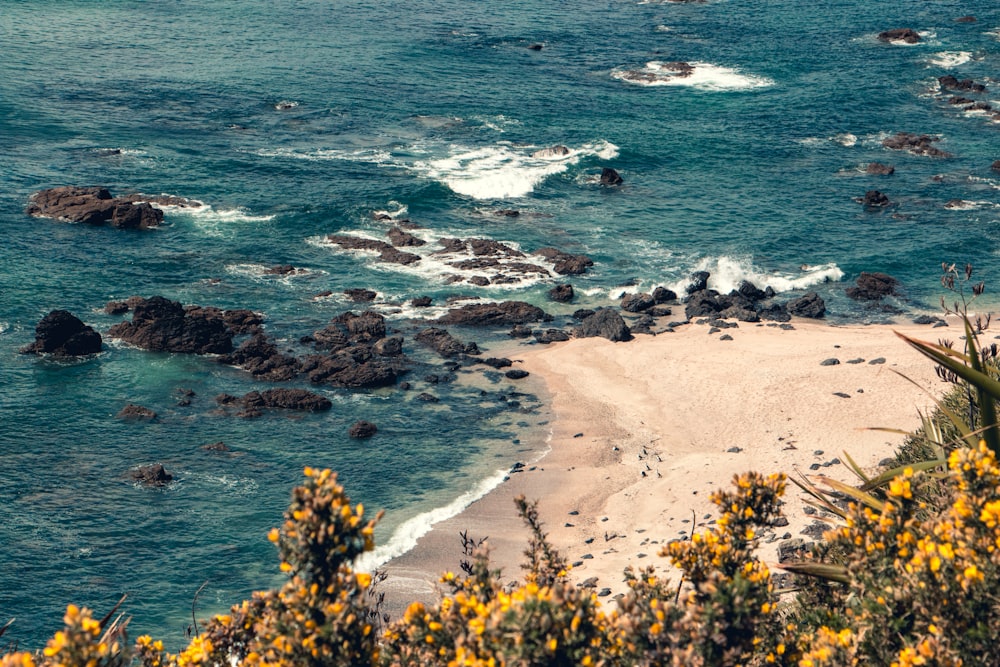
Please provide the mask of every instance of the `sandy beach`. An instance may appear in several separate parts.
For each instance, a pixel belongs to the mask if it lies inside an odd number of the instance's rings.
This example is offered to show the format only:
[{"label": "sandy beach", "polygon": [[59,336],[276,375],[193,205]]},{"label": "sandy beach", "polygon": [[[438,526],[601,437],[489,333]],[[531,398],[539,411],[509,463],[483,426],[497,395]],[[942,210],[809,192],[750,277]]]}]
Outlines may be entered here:
[{"label": "sandy beach", "polygon": [[[573,564],[571,578],[594,587],[606,602],[625,591],[623,569],[652,565],[665,574],[671,570],[668,560],[657,555],[664,543],[703,529],[715,514],[708,496],[741,472],[750,470],[855,479],[843,461],[845,451],[861,466],[871,471],[903,441],[902,436],[871,428],[914,429],[919,423],[918,411],[927,411],[946,386],[936,377],[933,365],[895,335],[896,330],[923,340],[958,339],[961,334],[956,322],[945,328],[912,325],[839,326],[796,319],[792,330],[740,322],[739,327],[711,333],[707,326],[692,324],[658,336],[639,336],[627,344],[592,338],[506,349],[516,366],[545,381],[554,416],[549,451],[458,515],[436,525],[412,550],[388,563],[385,588],[393,617],[406,600],[435,600],[440,573],[457,569],[460,558],[459,531],[488,539],[493,559],[508,580],[517,578],[527,534],[514,511],[513,498],[521,494],[537,500],[550,540]],[[789,524],[762,535],[761,557],[774,563],[779,542],[799,536],[816,518],[807,513],[799,490],[790,484],[785,509]]]}]

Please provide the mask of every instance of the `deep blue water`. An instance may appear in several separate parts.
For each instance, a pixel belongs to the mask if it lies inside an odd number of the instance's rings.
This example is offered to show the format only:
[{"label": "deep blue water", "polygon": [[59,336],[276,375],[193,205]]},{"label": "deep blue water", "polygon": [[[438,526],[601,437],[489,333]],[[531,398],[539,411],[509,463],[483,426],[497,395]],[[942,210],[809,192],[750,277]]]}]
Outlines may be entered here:
[{"label": "deep blue water", "polygon": [[[206,615],[276,581],[277,561],[267,540],[304,465],[336,468],[354,499],[390,510],[378,540],[386,544],[402,521],[449,503],[544,443],[544,405],[526,396],[524,413],[503,407],[511,383],[473,371],[444,386],[426,387],[418,369],[410,380],[444,399],[431,407],[396,389],[362,392],[321,389],[336,405],[328,414],[246,420],[216,414],[213,396],[266,387],[206,358],[145,352],[108,342],[97,358],[71,363],[20,355],[43,314],[66,308],[102,332],[121,319],[103,313],[107,300],[158,294],[187,303],[264,311],[268,334],[285,343],[323,327],[335,314],[358,307],[335,295],[358,286],[379,291],[375,307],[406,333],[422,325],[403,304],[419,295],[523,299],[563,317],[576,308],[609,304],[629,280],[644,288],[680,285],[691,271],[707,267],[721,290],[746,277],[794,296],[809,288],[825,296],[833,319],[866,321],[883,317],[842,295],[860,271],[886,271],[903,281],[906,310],[935,308],[940,262],[972,262],[988,284],[1000,274],[1000,175],[989,167],[1000,156],[999,123],[949,104],[936,79],[948,73],[988,84],[976,98],[1000,106],[1000,8],[991,0],[803,3],[724,0],[687,4],[630,1],[386,2],[7,0],[0,11],[0,514],[0,622],[18,617],[5,638],[36,648],[56,629],[67,601],[105,610],[127,591],[133,632],[153,632],[175,646],[182,640],[195,590],[207,580],[198,611]],[[389,224],[372,218],[375,210],[413,219],[425,239],[475,236],[515,243],[528,252],[547,245],[594,258],[592,271],[571,280],[579,296],[573,305],[551,304],[544,293],[563,277],[500,287],[446,282],[454,272],[427,254],[418,268],[400,269],[317,241],[335,231],[384,238]],[[31,193],[58,185],[105,185],[117,193],[167,193],[205,202],[194,213],[168,209],[164,227],[143,233],[70,225],[23,214]],[[886,150],[880,140],[899,131],[931,134],[954,158],[940,159]],[[126,480],[128,469],[160,461],[178,477],[165,491],[136,488]],[[914,46],[882,43],[875,34],[896,26],[917,29],[924,39]],[[154,424],[125,424],[114,416],[129,401],[157,411]],[[870,189],[883,190],[895,204],[888,211],[866,211],[854,200]],[[346,437],[347,426],[363,417],[379,424],[379,435],[361,444]],[[261,275],[263,267],[290,263],[309,272],[283,281]],[[693,62],[694,75],[680,81],[654,63]],[[624,186],[603,188],[596,179],[606,165],[622,173]],[[897,167],[890,178],[865,175],[864,165],[878,161]],[[533,157],[533,152],[558,144],[571,150],[560,158]],[[202,444],[225,441],[232,454],[205,453]],[[196,391],[191,407],[176,405],[180,388]],[[463,333],[488,345],[503,334]],[[410,344],[415,363],[434,361]],[[518,209],[519,217],[496,216],[498,209]]]}]

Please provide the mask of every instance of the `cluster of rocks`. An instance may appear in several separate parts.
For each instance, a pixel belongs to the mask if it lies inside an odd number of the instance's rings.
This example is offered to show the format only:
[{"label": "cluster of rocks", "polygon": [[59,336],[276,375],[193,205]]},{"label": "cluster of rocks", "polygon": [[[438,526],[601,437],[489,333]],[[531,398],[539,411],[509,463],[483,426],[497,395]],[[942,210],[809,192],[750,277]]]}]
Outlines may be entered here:
[{"label": "cluster of rocks", "polygon": [[921,41],[921,37],[915,30],[908,28],[897,28],[880,32],[877,36],[879,40],[887,42],[901,42],[909,44],[914,44]]},{"label": "cluster of rocks", "polygon": [[108,225],[124,229],[146,229],[160,225],[163,220],[163,212],[152,204],[175,206],[200,206],[201,203],[177,197],[134,194],[116,197],[105,187],[63,186],[40,191],[32,195],[25,213],[35,217],[46,217],[64,221],[97,225]]},{"label": "cluster of rocks", "polygon": [[934,145],[941,138],[923,134],[918,134],[903,132],[899,132],[882,140],[882,147],[894,150],[904,150],[913,154],[944,158],[952,157],[950,153],[945,152]]},{"label": "cluster of rocks", "polygon": [[242,408],[238,416],[248,418],[259,417],[265,409],[279,409],[314,412],[325,411],[332,407],[332,403],[328,398],[303,389],[276,388],[262,391],[252,391],[240,397],[224,394],[217,396],[216,401],[220,406]]}]

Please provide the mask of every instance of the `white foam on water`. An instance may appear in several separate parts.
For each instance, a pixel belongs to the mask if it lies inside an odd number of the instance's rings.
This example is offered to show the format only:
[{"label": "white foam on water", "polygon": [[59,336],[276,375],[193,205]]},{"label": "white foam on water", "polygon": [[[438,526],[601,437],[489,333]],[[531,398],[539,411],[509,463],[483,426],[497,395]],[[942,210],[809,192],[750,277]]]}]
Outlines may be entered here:
[{"label": "white foam on water", "polygon": [[10,330],[10,326],[9,322],[4,321],[0,321],[0,334],[3,334]]},{"label": "white foam on water", "polygon": [[858,137],[852,133],[848,132],[844,133],[838,134],[830,138],[831,141],[845,147],[852,147],[856,145],[858,141]]},{"label": "white foam on water", "polygon": [[592,156],[609,160],[618,155],[618,147],[606,141],[600,141],[569,149],[565,154],[535,154],[543,148],[536,146],[514,146],[506,142],[478,148],[452,146],[448,156],[415,162],[410,168],[444,184],[455,193],[483,200],[507,199],[524,197],[532,193],[537,186],[550,176],[564,172],[582,158]]},{"label": "white foam on water", "polygon": [[387,216],[393,219],[393,220],[405,217],[408,212],[408,206],[395,201],[389,201],[386,206],[395,207],[395,210],[377,210],[373,212],[373,215],[378,217]]},{"label": "white foam on water", "polygon": [[299,102],[290,100],[283,100],[278,102],[273,105],[276,110],[287,110],[295,108],[299,106]]},{"label": "white foam on water", "polygon": [[221,236],[231,231],[234,225],[248,224],[266,222],[274,219],[275,215],[254,215],[248,212],[245,208],[239,207],[227,209],[216,209],[208,204],[192,201],[192,205],[178,206],[157,204],[150,201],[151,205],[164,211],[165,215],[173,217],[189,217],[201,231],[213,236]]},{"label": "white foam on water", "polygon": [[[841,280],[845,274],[835,263],[816,265],[803,264],[798,274],[767,272],[756,267],[749,258],[739,258],[728,256],[702,258],[688,274],[700,271],[707,271],[711,274],[707,286],[725,295],[738,288],[741,282],[747,281],[762,289],[769,286],[777,292],[800,290],[822,283]],[[664,286],[683,296],[691,280],[686,277],[674,283]]]},{"label": "white foam on water", "polygon": [[642,69],[636,70],[617,69],[612,71],[611,77],[633,84],[647,87],[670,86],[683,86],[711,92],[750,90],[774,86],[774,81],[764,76],[740,73],[740,69],[707,63],[693,61],[686,63],[694,68],[687,76],[680,76],[678,70],[670,68],[667,63],[659,61],[649,61]]},{"label": "white foam on water", "polygon": [[269,273],[271,266],[251,263],[239,263],[225,266],[227,272],[233,275],[248,277],[256,280],[280,282],[290,284],[294,279],[314,278],[320,275],[328,275],[328,271],[296,267],[293,272],[283,274]]},{"label": "white foam on water", "polygon": [[492,130],[503,134],[508,129],[520,127],[522,124],[520,120],[501,114],[496,115],[473,115],[468,120],[474,123],[478,123],[484,129]]},{"label": "white foam on water", "polygon": [[377,547],[371,552],[362,555],[356,562],[356,570],[364,572],[371,572],[388,561],[413,549],[420,538],[428,533],[436,524],[456,516],[472,503],[481,498],[501,484],[508,475],[508,470],[497,471],[448,504],[422,513],[404,522],[396,528],[392,536],[386,544]]},{"label": "white foam on water", "polygon": [[928,56],[927,61],[930,66],[945,68],[953,68],[966,63],[972,59],[972,53],[965,51],[943,51]]},{"label": "white foam on water", "polygon": [[257,149],[253,154],[262,157],[297,159],[312,161],[339,161],[362,162],[376,164],[384,164],[392,161],[392,155],[388,150],[381,148],[370,148],[349,150],[345,149],[326,149],[300,150],[283,148],[275,149]]}]

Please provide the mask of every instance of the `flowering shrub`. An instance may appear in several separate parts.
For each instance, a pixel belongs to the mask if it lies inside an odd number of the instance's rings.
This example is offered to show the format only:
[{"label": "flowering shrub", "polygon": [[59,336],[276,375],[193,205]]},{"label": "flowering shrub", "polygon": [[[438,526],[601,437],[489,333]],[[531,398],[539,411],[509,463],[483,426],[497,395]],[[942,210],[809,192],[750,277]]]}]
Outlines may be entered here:
[{"label": "flowering shrub", "polygon": [[1000,590],[1000,466],[992,449],[984,443],[951,452],[945,473],[907,470],[892,480],[880,497],[860,493],[813,555],[812,571],[838,572],[838,576],[802,580],[797,599],[780,601],[767,566],[754,556],[758,531],[779,517],[785,476],[747,473],[735,478],[733,488],[712,495],[721,515],[712,528],[666,546],[662,552],[684,573],[680,583],[657,578],[652,569],[625,573],[630,590],[615,609],[605,610],[592,593],[569,582],[566,563],[542,533],[536,505],[518,499],[518,509],[531,529],[523,584],[506,588],[481,544],[471,549],[460,574],[445,573],[441,580],[444,594],[437,605],[414,604],[379,637],[368,594],[371,576],[352,570],[353,559],[372,548],[373,520],[366,521],[361,505],[352,506],[332,472],[305,469],[305,484],[295,489],[283,526],[270,532],[289,580],[277,590],[261,592],[213,619],[178,655],[167,652],[161,642],[142,635],[131,648],[124,643],[124,624],[94,621],[89,610],[69,606],[64,626],[40,653],[14,652],[0,658],[0,667],[117,667],[135,663],[144,667],[358,665],[414,666],[449,665],[779,665],[805,667],[836,665],[942,665],[999,664],[991,649],[1000,637],[996,590]]}]

